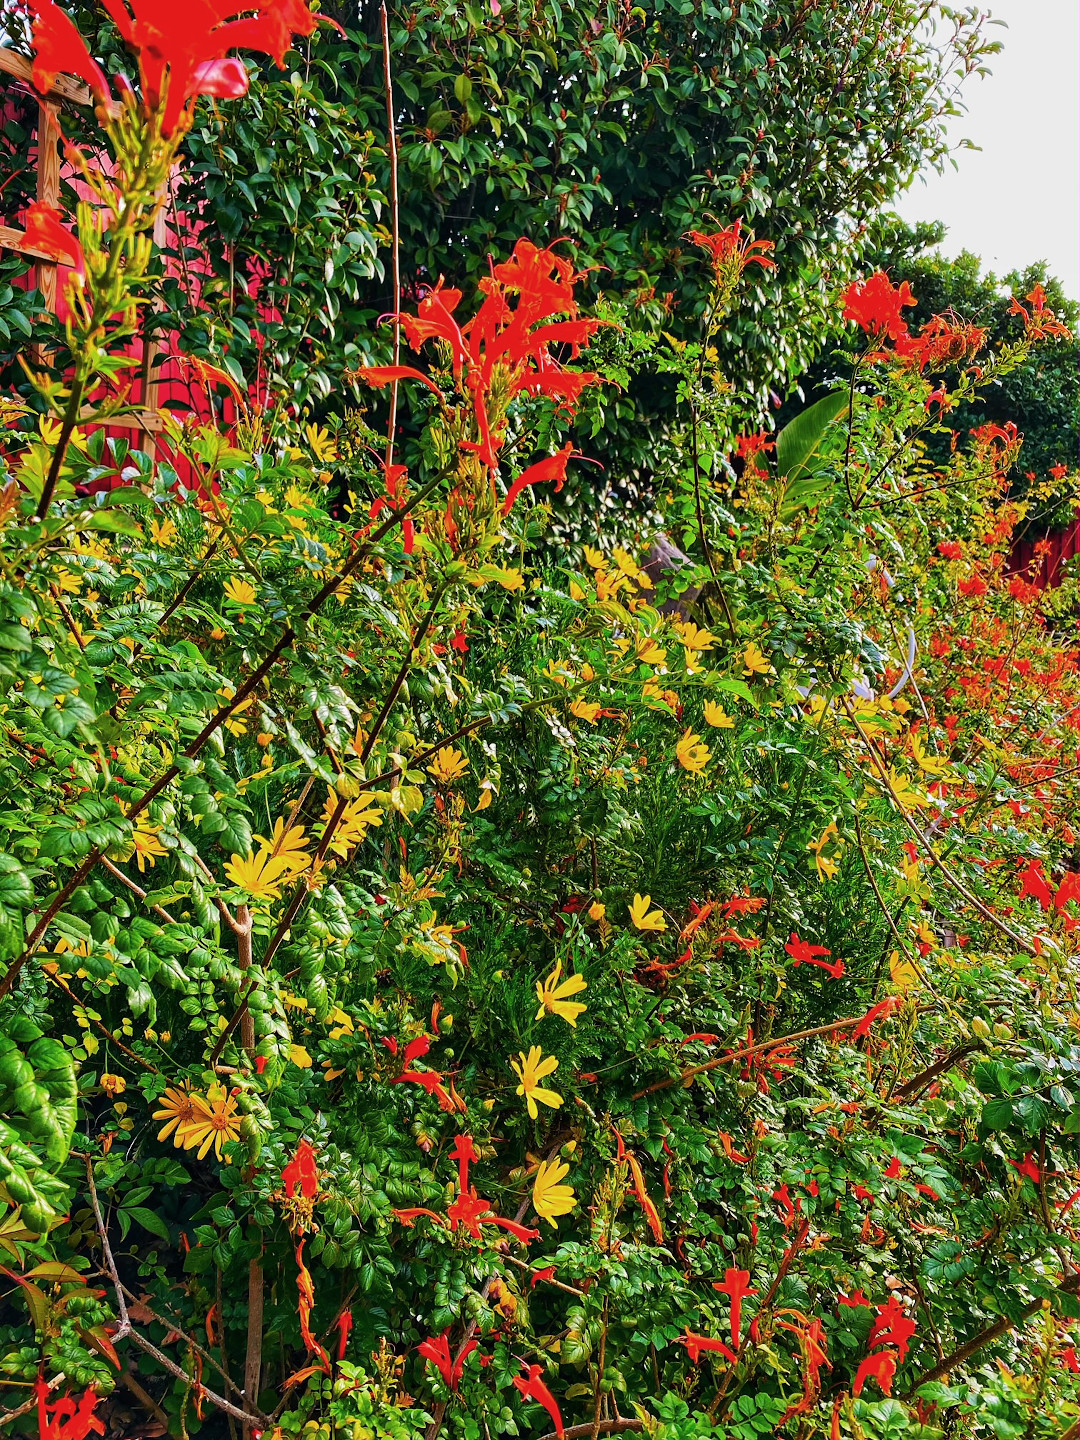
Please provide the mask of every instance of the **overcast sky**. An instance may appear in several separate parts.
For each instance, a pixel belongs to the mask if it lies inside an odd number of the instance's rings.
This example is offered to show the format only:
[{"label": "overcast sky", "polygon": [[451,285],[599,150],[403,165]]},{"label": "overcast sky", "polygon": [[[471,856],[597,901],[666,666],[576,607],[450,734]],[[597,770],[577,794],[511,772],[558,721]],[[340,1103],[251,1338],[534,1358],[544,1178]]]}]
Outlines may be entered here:
[{"label": "overcast sky", "polygon": [[1003,41],[1003,53],[990,58],[991,76],[971,78],[964,90],[967,114],[951,122],[951,140],[971,139],[981,151],[959,150],[943,176],[929,173],[901,197],[896,207],[907,222],[940,219],[949,229],[942,249],[950,257],[965,249],[982,257],[985,266],[999,275],[1044,258],[1072,298],[1080,300],[1080,3],[1076,0],[987,0],[992,17],[1006,21],[1008,28],[989,26],[988,34]]}]

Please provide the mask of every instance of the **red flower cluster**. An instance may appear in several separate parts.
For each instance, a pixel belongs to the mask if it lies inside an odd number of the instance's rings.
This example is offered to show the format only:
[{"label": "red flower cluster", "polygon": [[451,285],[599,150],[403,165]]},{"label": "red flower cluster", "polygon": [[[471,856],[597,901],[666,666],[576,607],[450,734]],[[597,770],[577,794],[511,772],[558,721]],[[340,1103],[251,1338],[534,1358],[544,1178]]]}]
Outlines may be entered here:
[{"label": "red flower cluster", "polygon": [[[412,347],[417,350],[431,339],[446,345],[456,383],[471,396],[477,438],[462,442],[462,448],[476,454],[494,478],[507,425],[507,406],[519,394],[547,395],[571,412],[585,387],[601,382],[599,374],[569,370],[551,354],[551,346],[568,345],[573,359],[598,329],[600,321],[580,318],[573,288],[583,275],[550,246],[543,249],[521,238],[508,261],[493,266],[490,277],[480,283],[484,299],[475,316],[462,326],[455,315],[462,292],[444,287],[442,281],[419,302],[416,315],[397,316]],[[505,515],[524,487],[547,480],[562,485],[572,447],[568,446],[525,470],[513,483],[501,509]],[[422,372],[410,366],[362,367],[358,377],[377,389],[404,379],[417,379],[442,399],[442,391]]]},{"label": "red flower cluster", "polygon": [[[885,271],[879,271],[862,281],[853,282],[846,291],[843,318],[858,324],[867,335],[879,340],[893,340],[893,352],[880,351],[871,356],[872,360],[885,359],[891,353],[915,369],[938,369],[948,363],[957,363],[973,357],[985,346],[987,331],[952,314],[932,316],[915,335],[911,334],[901,312],[902,308],[916,303],[916,298],[907,281],[894,287]],[[942,405],[945,398],[942,392],[935,392],[934,398]]]},{"label": "red flower cluster", "polygon": [[52,1405],[48,1405],[49,1387],[39,1375],[35,1383],[40,1440],[84,1440],[89,1433],[104,1434],[105,1426],[95,1413],[98,1402],[98,1397],[93,1387],[86,1390],[77,1402],[70,1396],[65,1396]]},{"label": "red flower cluster", "polygon": [[310,1142],[305,1138],[300,1140],[294,1158],[283,1168],[282,1177],[287,1199],[296,1199],[298,1190],[302,1198],[313,1199],[318,1196],[318,1175],[314,1150]]},{"label": "red flower cluster", "polygon": [[[868,1350],[878,1352],[868,1354],[859,1365],[852,1388],[853,1396],[859,1396],[868,1380],[874,1379],[886,1396],[890,1395],[892,1381],[898,1364],[906,1357],[910,1341],[916,1331],[916,1324],[906,1315],[898,1298],[893,1294],[885,1304],[877,1307],[877,1313],[868,1338]],[[895,1346],[895,1350],[876,1347]]]},{"label": "red flower cluster", "polygon": [[[413,1060],[426,1055],[430,1049],[431,1037],[421,1033],[406,1045],[403,1055],[404,1069],[389,1083],[394,1084],[411,1082],[420,1085],[429,1096],[434,1096],[443,1112],[452,1113],[458,1108],[443,1084],[444,1074],[434,1070],[417,1070],[412,1065]],[[396,1056],[398,1052],[398,1043],[395,1037],[383,1039],[383,1044]]]},{"label": "red flower cluster", "polygon": [[426,1207],[396,1209],[392,1212],[404,1225],[411,1226],[421,1215],[454,1232],[461,1226],[475,1239],[482,1239],[482,1226],[487,1225],[502,1228],[522,1243],[526,1244],[539,1237],[540,1232],[494,1214],[490,1201],[477,1196],[475,1190],[469,1183],[469,1164],[479,1159],[471,1135],[459,1134],[448,1156],[458,1162],[458,1195],[444,1217]]},{"label": "red flower cluster", "polygon": [[[224,58],[231,48],[246,48],[273,56],[281,69],[294,35],[311,35],[318,20],[303,0],[272,0],[259,4],[245,4],[230,0],[195,0],[185,5],[164,0],[129,0],[102,0],[126,43],[138,53],[144,105],[160,116],[161,132],[168,137],[191,113],[191,102],[201,94],[230,100],[246,94],[249,79],[242,61]],[[78,75],[99,99],[108,100],[108,84],[70,18],[51,0],[26,0],[33,15],[34,84],[45,92],[61,71]]]},{"label": "red flower cluster", "polygon": [[900,313],[902,307],[916,304],[916,299],[907,281],[895,288],[884,271],[878,271],[863,281],[855,281],[848,287],[845,296],[844,320],[856,322],[867,335],[879,338],[887,337],[895,341],[908,336],[907,326]]}]

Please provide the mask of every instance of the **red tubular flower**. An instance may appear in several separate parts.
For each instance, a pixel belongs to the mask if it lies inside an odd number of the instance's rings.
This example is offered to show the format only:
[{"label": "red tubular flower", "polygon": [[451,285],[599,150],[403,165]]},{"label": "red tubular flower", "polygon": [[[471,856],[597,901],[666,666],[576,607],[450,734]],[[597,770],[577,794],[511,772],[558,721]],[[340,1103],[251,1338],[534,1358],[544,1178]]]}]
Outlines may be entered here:
[{"label": "red tubular flower", "polygon": [[554,481],[556,493],[561,489],[566,477],[566,466],[573,449],[573,442],[568,442],[555,454],[528,467],[512,484],[503,503],[501,514],[508,514],[519,494],[527,487],[539,483]]},{"label": "red tubular flower", "polygon": [[624,1155],[630,1169],[633,1185],[634,1193],[645,1214],[647,1221],[655,1239],[658,1244],[663,1243],[663,1234],[659,1215],[654,1204],[648,1195],[640,1166],[635,1156],[628,1149]]},{"label": "red tubular flower", "polygon": [[877,1307],[877,1313],[867,1343],[868,1349],[872,1349],[879,1345],[895,1345],[897,1349],[897,1359],[902,1362],[908,1351],[910,1340],[917,1328],[915,1322],[906,1315],[900,1302],[895,1295],[891,1295],[884,1305]]},{"label": "red tubular flower", "polygon": [[1034,1158],[1033,1152],[1028,1152],[1020,1162],[1009,1158],[1008,1163],[1015,1168],[1020,1175],[1031,1179],[1034,1184],[1038,1185],[1042,1177],[1037,1163]]},{"label": "red tubular flower", "polygon": [[85,256],[78,238],[61,225],[58,211],[45,202],[35,202],[29,206],[26,213],[25,238],[27,244],[48,253],[58,262],[71,266],[80,283],[85,279]]},{"label": "red tubular flower", "polygon": [[1021,883],[1020,897],[1029,896],[1036,898],[1044,911],[1049,909],[1053,902],[1053,894],[1045,878],[1041,861],[1034,858],[1020,874]]},{"label": "red tubular flower", "polygon": [[898,996],[889,996],[884,1000],[871,1007],[859,1022],[852,1033],[852,1039],[857,1040],[868,1034],[871,1027],[878,1020],[888,1016],[899,1007],[902,999]]},{"label": "red tubular flower", "polygon": [[742,236],[742,219],[736,219],[733,225],[719,232],[709,233],[691,230],[685,238],[709,252],[716,280],[721,285],[737,280],[745,268],[756,263],[766,270],[775,268],[776,262],[755,251],[768,251],[774,249],[774,242],[763,240],[754,240],[750,235]]},{"label": "red tubular flower", "polygon": [[403,1224],[410,1228],[418,1217],[423,1216],[433,1220],[445,1228],[447,1224],[447,1219],[426,1207],[414,1207],[402,1209],[395,1209],[391,1212]]},{"label": "red tubular flower", "polygon": [[700,1363],[701,1352],[719,1353],[724,1355],[730,1362],[735,1363],[737,1359],[737,1355],[724,1341],[697,1334],[688,1330],[680,1339],[685,1344],[690,1362],[696,1365]]},{"label": "red tubular flower", "polygon": [[459,1194],[467,1194],[469,1189],[469,1164],[479,1159],[471,1136],[464,1134],[460,1134],[455,1137],[454,1147],[449,1151],[450,1158],[457,1160],[459,1175]]},{"label": "red tubular flower", "polygon": [[32,17],[32,43],[35,53],[32,76],[35,87],[44,94],[50,90],[58,75],[62,73],[79,76],[100,100],[108,97],[108,86],[105,74],[92,58],[80,33],[72,20],[53,0],[26,0]]},{"label": "red tubular flower", "polygon": [[794,959],[793,969],[804,963],[815,965],[829,973],[836,980],[844,974],[844,962],[839,960],[829,964],[816,957],[830,955],[831,951],[823,947],[812,945],[800,939],[793,931],[784,949]]},{"label": "red tubular flower", "polygon": [[438,1071],[419,1071],[412,1069],[406,1069],[389,1083],[395,1084],[410,1082],[415,1083],[422,1087],[428,1095],[436,1098],[440,1109],[447,1113],[454,1113],[455,1109],[453,1102],[442,1082],[445,1077]]},{"label": "red tubular flower", "polygon": [[303,1197],[314,1199],[318,1194],[318,1174],[313,1147],[305,1137],[299,1142],[294,1158],[283,1168],[282,1177],[287,1199],[295,1199],[298,1187]]},{"label": "red tubular flower", "polygon": [[543,1372],[540,1365],[525,1366],[523,1361],[523,1367],[526,1371],[526,1377],[515,1377],[513,1382],[515,1386],[525,1398],[533,1400],[542,1405],[549,1415],[560,1439],[564,1434],[564,1427],[559,1407],[550,1391],[540,1378]]},{"label": "red tubular flower", "polygon": [[890,1395],[892,1381],[895,1374],[897,1358],[891,1351],[883,1350],[864,1358],[857,1371],[851,1393],[858,1398],[867,1380],[875,1379],[885,1396]]},{"label": "red tubular flower", "polygon": [[713,1288],[730,1296],[730,1322],[732,1342],[733,1347],[738,1351],[741,1341],[741,1306],[743,1298],[758,1295],[758,1290],[749,1288],[750,1271],[728,1268],[725,1273],[723,1282],[713,1282]]},{"label": "red tubular flower", "polygon": [[420,371],[410,366],[364,366],[358,373],[359,378],[376,390],[404,379],[417,379],[441,399],[443,393],[431,380]]},{"label": "red tubular flower", "polygon": [[435,1364],[447,1386],[453,1391],[457,1391],[463,1371],[465,1360],[479,1346],[475,1338],[464,1343],[455,1359],[451,1359],[448,1339],[449,1327],[439,1336],[430,1338],[417,1347],[418,1353]]},{"label": "red tubular flower", "polygon": [[346,1309],[339,1316],[335,1326],[339,1333],[339,1337],[336,1357],[339,1362],[345,1358],[347,1344],[354,1322],[351,1310]]},{"label": "red tubular flower", "polygon": [[864,1295],[860,1288],[850,1295],[839,1294],[838,1299],[838,1305],[841,1307],[858,1308],[863,1307],[870,1308],[871,1301]]}]

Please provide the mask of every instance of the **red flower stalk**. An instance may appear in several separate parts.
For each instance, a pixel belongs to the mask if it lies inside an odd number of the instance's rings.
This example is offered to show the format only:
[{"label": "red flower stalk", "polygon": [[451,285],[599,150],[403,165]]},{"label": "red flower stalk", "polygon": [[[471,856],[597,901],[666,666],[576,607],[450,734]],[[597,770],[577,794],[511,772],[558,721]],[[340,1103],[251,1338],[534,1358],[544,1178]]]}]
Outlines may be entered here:
[{"label": "red flower stalk", "polygon": [[758,1290],[749,1288],[750,1271],[728,1268],[725,1273],[723,1282],[713,1282],[713,1288],[730,1296],[730,1321],[732,1344],[737,1351],[741,1343],[741,1306],[743,1298],[758,1295]]},{"label": "red flower stalk", "polygon": [[[471,397],[477,439],[462,442],[463,448],[474,452],[494,476],[505,429],[506,405],[518,394],[545,394],[557,400],[561,408],[572,411],[584,387],[601,382],[598,374],[568,370],[550,353],[553,345],[568,345],[573,358],[598,329],[600,321],[579,318],[573,288],[581,276],[567,259],[524,239],[518,241],[510,259],[492,267],[491,275],[479,285],[484,298],[473,319],[461,325],[455,315],[463,294],[440,283],[420,300],[416,315],[397,315],[412,347],[417,350],[431,339],[446,346],[456,384]],[[571,447],[530,468],[513,483],[502,507],[505,515],[524,487],[551,478],[562,484]],[[361,367],[357,376],[378,389],[399,379],[419,379],[440,396],[439,388],[412,366]],[[492,398],[497,389],[499,412],[493,419]]]},{"label": "red flower stalk", "polygon": [[984,347],[987,331],[969,323],[955,320],[941,315],[935,315],[922,326],[917,336],[902,334],[896,338],[896,353],[908,364],[920,370],[927,368],[939,369],[946,363],[958,363],[966,359],[972,359]]},{"label": "red flower stalk", "polygon": [[863,281],[853,282],[846,291],[843,317],[845,321],[854,321],[869,335],[880,338],[887,337],[895,341],[908,336],[907,326],[900,314],[901,307],[916,304],[916,298],[905,280],[898,288],[893,286],[885,272],[879,271]]},{"label": "red flower stalk", "polygon": [[897,1349],[897,1359],[902,1362],[908,1352],[909,1342],[917,1328],[915,1322],[906,1315],[900,1302],[895,1295],[891,1295],[884,1305],[877,1307],[877,1313],[867,1343],[868,1349],[872,1349],[879,1345],[895,1345]]},{"label": "red flower stalk", "polygon": [[709,253],[717,286],[724,287],[734,284],[749,265],[756,264],[767,270],[775,268],[776,262],[760,253],[774,249],[774,241],[754,240],[750,234],[742,235],[742,219],[737,219],[731,226],[719,232],[707,233],[694,230],[689,232],[686,238]]},{"label": "red flower stalk", "polygon": [[513,1382],[515,1386],[525,1398],[536,1401],[546,1410],[550,1417],[560,1440],[564,1433],[564,1426],[559,1408],[551,1392],[541,1379],[542,1369],[540,1365],[527,1366],[522,1362],[526,1377],[516,1376]]},{"label": "red flower stalk", "polygon": [[283,1168],[282,1175],[286,1196],[290,1200],[295,1198],[298,1189],[304,1198],[315,1199],[318,1194],[318,1174],[313,1147],[307,1139],[303,1138],[299,1142],[294,1158]]},{"label": "red flower stalk", "polygon": [[723,1354],[726,1359],[733,1363],[737,1361],[737,1355],[724,1341],[697,1334],[687,1329],[684,1335],[679,1339],[685,1344],[690,1362],[696,1365],[700,1363],[701,1352],[718,1353]]},{"label": "red flower stalk", "polygon": [[860,1395],[867,1380],[872,1379],[877,1382],[884,1395],[889,1396],[891,1392],[891,1386],[897,1363],[897,1358],[891,1351],[883,1350],[864,1358],[857,1371],[851,1392],[856,1397]]},{"label": "red flower stalk", "polygon": [[98,1398],[94,1387],[88,1388],[77,1402],[70,1396],[64,1396],[53,1405],[48,1404],[49,1386],[39,1375],[35,1383],[40,1440],[84,1440],[89,1433],[104,1434],[104,1424],[95,1414]]},{"label": "red flower stalk", "polygon": [[430,1338],[417,1347],[418,1353],[435,1364],[447,1386],[453,1391],[457,1391],[463,1371],[465,1361],[471,1352],[478,1348],[478,1341],[471,1339],[464,1343],[455,1359],[451,1360],[448,1337],[449,1327],[439,1336]]},{"label": "red flower stalk", "polygon": [[831,951],[823,947],[812,945],[800,939],[793,931],[784,949],[794,959],[793,969],[804,963],[815,965],[829,973],[834,979],[838,979],[844,974],[844,961],[838,960],[829,964],[815,957],[831,955]]},{"label": "red flower stalk", "polygon": [[776,1313],[795,1316],[795,1323],[778,1319],[779,1327],[790,1331],[796,1335],[804,1363],[804,1393],[802,1399],[788,1409],[780,1419],[779,1425],[783,1426],[788,1419],[808,1411],[818,1398],[821,1389],[820,1372],[821,1366],[832,1369],[826,1351],[827,1338],[820,1319],[810,1319],[797,1310],[783,1310]]},{"label": "red flower stalk", "polygon": [[1071,332],[1055,317],[1054,313],[1047,305],[1044,287],[1039,283],[1025,297],[1031,307],[1030,312],[1014,295],[1008,313],[1023,316],[1026,338],[1033,340],[1052,338],[1071,339]]}]

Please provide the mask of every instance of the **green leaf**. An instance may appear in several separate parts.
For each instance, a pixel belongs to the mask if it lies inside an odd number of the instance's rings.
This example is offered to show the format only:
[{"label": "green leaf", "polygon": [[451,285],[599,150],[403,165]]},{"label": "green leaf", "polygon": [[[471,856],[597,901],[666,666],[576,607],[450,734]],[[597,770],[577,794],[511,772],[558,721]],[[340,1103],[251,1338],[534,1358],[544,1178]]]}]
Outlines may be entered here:
[{"label": "green leaf", "polygon": [[830,426],[849,404],[847,391],[837,390],[827,395],[796,417],[778,433],[776,444],[776,458],[777,474],[784,487],[779,513],[782,520],[789,521],[803,508],[816,503],[823,490],[834,483],[833,477],[819,485],[813,474],[813,465]]},{"label": "green leaf", "polygon": [[146,1229],[163,1240],[168,1241],[170,1236],[168,1228],[164,1221],[156,1213],[141,1205],[124,1206],[121,1213],[131,1217]]}]

